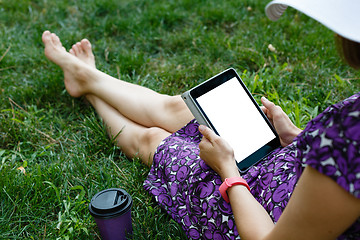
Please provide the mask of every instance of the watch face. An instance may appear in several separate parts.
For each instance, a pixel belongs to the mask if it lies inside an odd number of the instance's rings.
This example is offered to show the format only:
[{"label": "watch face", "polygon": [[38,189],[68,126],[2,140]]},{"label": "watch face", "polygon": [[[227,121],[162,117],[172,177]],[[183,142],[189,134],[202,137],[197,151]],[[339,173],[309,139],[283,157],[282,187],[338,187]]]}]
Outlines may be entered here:
[{"label": "watch face", "polygon": [[225,181],[220,185],[219,190],[220,193],[223,199],[228,203],[229,203],[229,199],[226,190],[227,192],[228,187],[229,188],[228,182],[227,180],[229,179],[225,179]]}]

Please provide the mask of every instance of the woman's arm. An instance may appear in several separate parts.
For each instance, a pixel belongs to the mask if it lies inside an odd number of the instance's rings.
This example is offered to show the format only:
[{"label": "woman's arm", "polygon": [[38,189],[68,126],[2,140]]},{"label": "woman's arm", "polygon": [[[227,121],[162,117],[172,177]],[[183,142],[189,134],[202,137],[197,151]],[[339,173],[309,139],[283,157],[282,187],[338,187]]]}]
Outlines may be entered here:
[{"label": "woman's arm", "polygon": [[[227,191],[238,231],[242,239],[263,239],[271,231],[274,226],[274,224],[265,210],[256,200],[248,190],[247,188],[241,185],[237,185],[228,189]],[[204,137],[199,145],[200,151],[200,158],[204,160],[211,168],[219,174],[223,181],[227,178],[240,176],[235,160],[233,150],[228,143],[217,135],[210,129],[202,125],[198,128]]]},{"label": "woman's arm", "polygon": [[269,235],[267,239],[312,239],[316,240],[329,239],[335,239],[352,225],[360,215],[360,200],[356,198],[346,191],[335,182],[327,176],[320,173],[308,165],[301,176],[290,200],[274,229]]},{"label": "woman's arm", "polygon": [[[238,231],[243,239],[334,239],[347,229],[360,215],[360,200],[352,196],[331,179],[308,166],[300,178],[296,188],[285,210],[275,226],[265,210],[244,186],[238,185],[232,187],[227,190]],[[204,136],[200,146],[200,157],[213,169],[221,176],[222,180],[229,177],[240,176],[235,162],[232,148],[221,138],[208,128],[200,125],[199,129]]]}]

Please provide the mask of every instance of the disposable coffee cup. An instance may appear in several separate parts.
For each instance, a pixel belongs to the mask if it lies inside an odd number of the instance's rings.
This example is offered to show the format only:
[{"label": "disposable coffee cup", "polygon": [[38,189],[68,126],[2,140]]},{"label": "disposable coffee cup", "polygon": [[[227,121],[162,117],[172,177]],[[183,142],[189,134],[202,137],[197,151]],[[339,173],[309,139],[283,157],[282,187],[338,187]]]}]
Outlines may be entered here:
[{"label": "disposable coffee cup", "polygon": [[101,191],[94,196],[89,204],[89,209],[92,216],[94,217],[101,236],[103,240],[116,240],[131,238],[132,230],[131,210],[132,204],[132,199],[130,195],[124,190],[119,188],[112,188]]}]

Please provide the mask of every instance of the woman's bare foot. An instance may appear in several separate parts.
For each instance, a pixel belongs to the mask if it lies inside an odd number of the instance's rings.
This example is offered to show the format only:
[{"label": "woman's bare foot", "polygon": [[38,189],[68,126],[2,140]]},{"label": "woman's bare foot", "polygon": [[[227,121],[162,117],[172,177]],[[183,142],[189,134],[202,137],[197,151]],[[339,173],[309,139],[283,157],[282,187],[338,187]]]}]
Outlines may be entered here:
[{"label": "woman's bare foot", "polygon": [[88,39],[83,39],[79,42],[78,42],[72,46],[72,47],[69,51],[70,53],[78,58],[83,61],[90,66],[96,68],[95,62],[95,58],[93,53],[91,44]]},{"label": "woman's bare foot", "polygon": [[[42,40],[45,46],[45,56],[50,60],[61,67],[64,73],[64,80],[66,89],[71,96],[75,97],[79,97],[87,93],[86,90],[86,85],[90,78],[90,73],[94,68],[90,65],[92,64],[90,58],[92,57],[83,57],[85,53],[81,54],[82,58],[87,60],[82,60],[72,54],[68,53],[64,47],[63,47],[59,38],[57,35],[48,31],[45,31],[42,36]],[[95,62],[93,62],[93,66],[95,66]]]}]

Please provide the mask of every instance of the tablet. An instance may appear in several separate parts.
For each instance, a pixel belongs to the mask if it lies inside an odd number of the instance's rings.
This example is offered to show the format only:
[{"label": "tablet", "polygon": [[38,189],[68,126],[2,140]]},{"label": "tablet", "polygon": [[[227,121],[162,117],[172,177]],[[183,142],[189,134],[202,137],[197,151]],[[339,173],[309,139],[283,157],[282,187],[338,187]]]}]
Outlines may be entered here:
[{"label": "tablet", "polygon": [[275,130],[239,76],[233,68],[230,68],[182,94],[182,98],[198,122],[209,127],[217,134],[226,140],[232,146],[239,171],[243,172],[266,156],[280,146],[280,140]]}]

